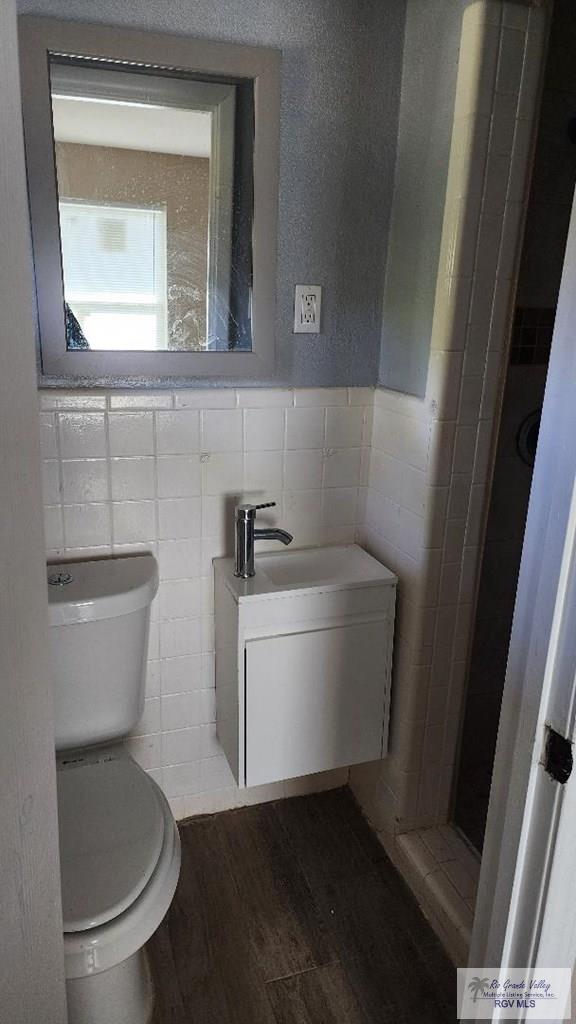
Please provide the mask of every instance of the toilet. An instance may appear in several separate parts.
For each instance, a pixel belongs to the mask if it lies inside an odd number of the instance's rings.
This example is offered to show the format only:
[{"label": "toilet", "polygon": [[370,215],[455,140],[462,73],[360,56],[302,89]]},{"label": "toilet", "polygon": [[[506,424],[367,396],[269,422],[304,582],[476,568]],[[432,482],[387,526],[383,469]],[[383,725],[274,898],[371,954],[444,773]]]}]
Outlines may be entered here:
[{"label": "toilet", "polygon": [[53,668],[65,969],[70,1024],[147,1024],[153,1011],[153,988],[144,946],[167,913],[176,887],[180,866],[180,845],[177,827],[166,798],[154,780],[134,761],[122,743],[140,718],[144,704],[146,658],[151,604],[158,587],[158,569],[152,554],[48,566],[51,656]]}]

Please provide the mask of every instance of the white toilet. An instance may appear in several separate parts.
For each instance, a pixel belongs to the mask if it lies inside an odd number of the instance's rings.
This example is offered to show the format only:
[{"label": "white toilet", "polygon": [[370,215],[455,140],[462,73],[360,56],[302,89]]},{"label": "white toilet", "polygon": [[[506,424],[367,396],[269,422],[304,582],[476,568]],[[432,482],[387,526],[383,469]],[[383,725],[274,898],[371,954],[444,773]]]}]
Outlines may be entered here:
[{"label": "white toilet", "polygon": [[131,758],[121,742],[140,718],[144,702],[144,686],[150,607],[158,586],[157,564],[152,555],[148,555],[48,566],[51,647],[54,677],[59,820],[66,980],[70,1024],[147,1024],[153,1009],[153,992],[144,946],[166,914],[176,888],[180,865],[180,845],[177,827],[166,798],[154,780]]}]

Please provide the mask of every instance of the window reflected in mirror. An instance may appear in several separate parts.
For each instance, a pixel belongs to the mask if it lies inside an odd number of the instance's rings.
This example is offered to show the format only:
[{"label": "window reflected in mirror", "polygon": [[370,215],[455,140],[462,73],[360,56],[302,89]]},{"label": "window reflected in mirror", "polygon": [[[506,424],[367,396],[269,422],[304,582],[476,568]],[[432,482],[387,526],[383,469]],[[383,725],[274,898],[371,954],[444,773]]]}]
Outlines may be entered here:
[{"label": "window reflected in mirror", "polygon": [[50,64],[67,350],[197,352],[251,349],[251,273],[252,180],[251,145],[237,145],[239,122],[245,139],[252,115],[251,85],[230,81],[197,80],[191,77],[118,69],[108,64],[52,57]]}]

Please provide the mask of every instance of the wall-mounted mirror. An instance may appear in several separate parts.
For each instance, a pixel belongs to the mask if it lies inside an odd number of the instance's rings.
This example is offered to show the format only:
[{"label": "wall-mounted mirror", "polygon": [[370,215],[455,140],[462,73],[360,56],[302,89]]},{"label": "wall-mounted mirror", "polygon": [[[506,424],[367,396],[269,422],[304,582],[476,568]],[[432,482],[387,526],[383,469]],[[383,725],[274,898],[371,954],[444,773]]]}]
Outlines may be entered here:
[{"label": "wall-mounted mirror", "polygon": [[71,377],[104,381],[221,375],[254,377],[270,372],[273,352],[278,144],[278,55],[273,51],[25,17],[22,21],[22,66],[25,131],[43,374],[69,381]]}]

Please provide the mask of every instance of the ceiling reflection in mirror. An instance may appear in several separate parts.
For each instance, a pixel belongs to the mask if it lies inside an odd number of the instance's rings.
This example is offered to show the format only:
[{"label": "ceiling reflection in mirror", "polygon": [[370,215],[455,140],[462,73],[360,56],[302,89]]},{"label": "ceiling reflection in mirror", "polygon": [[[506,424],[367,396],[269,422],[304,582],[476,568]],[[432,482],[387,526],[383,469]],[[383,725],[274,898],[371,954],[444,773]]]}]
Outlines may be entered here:
[{"label": "ceiling reflection in mirror", "polygon": [[68,351],[138,351],[195,352],[251,349],[251,239],[252,201],[251,132],[243,132],[244,145],[237,145],[238,124],[251,126],[251,97],[242,83],[198,79],[149,71],[119,69],[104,63],[51,58],[51,93],[65,307],[66,343]]}]

